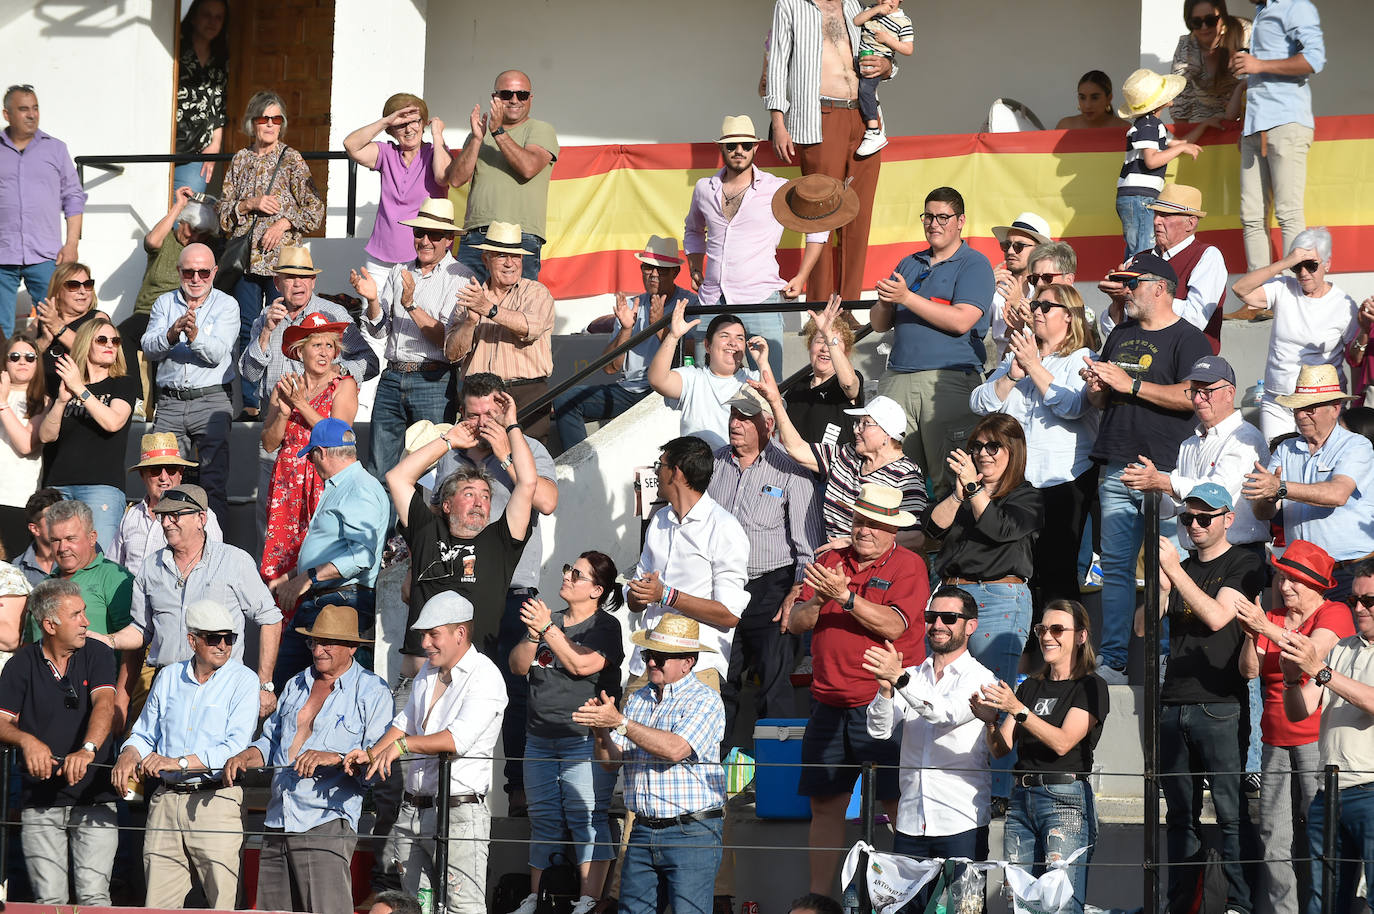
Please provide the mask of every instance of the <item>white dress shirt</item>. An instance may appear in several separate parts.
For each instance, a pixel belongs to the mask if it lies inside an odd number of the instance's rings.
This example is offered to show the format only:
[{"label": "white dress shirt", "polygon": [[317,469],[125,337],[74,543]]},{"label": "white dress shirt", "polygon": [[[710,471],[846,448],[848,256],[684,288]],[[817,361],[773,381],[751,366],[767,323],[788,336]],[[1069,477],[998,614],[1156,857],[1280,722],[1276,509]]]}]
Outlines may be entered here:
[{"label": "white dress shirt", "polygon": [[1237,410],[1209,431],[1198,425],[1193,435],[1181,442],[1176,469],[1168,475],[1176,496],[1161,500],[1161,514],[1167,517],[1181,512],[1186,495],[1203,482],[1215,483],[1227,489],[1234,504],[1235,519],[1227,535],[1227,541],[1235,545],[1269,541],[1269,523],[1256,518],[1249,500],[1240,495],[1246,473],[1253,471],[1256,460],[1263,466],[1269,459],[1268,445],[1260,430],[1242,419],[1241,412]]},{"label": "white dress shirt", "polygon": [[[405,708],[393,718],[392,725],[411,735],[430,735],[446,730],[451,733],[457,757],[451,765],[450,791],[452,795],[473,794],[485,796],[491,788],[492,764],[507,701],[506,689],[500,673],[492,661],[470,646],[451,672],[451,682],[435,702],[433,697],[440,682],[440,671],[427,660],[415,678],[410,698]],[[438,758],[432,755],[411,755],[403,766],[405,790],[414,795],[437,796]]]},{"label": "white dress shirt", "polygon": [[427,274],[422,272],[415,260],[393,266],[378,291],[379,316],[375,321],[369,319],[364,309],[361,323],[370,337],[386,340],[384,356],[389,361],[413,362],[432,361],[449,361],[444,357],[442,344],[436,344],[425,336],[401,304],[403,288],[401,273],[408,270],[414,278],[415,285],[412,304],[438,320],[441,329],[447,326],[456,306],[457,296],[475,276],[468,268],[455,260],[449,252]]},{"label": "white dress shirt", "polygon": [[[1216,309],[1223,294],[1228,276],[1223,256],[1215,246],[1208,246],[1190,275],[1187,287],[1177,291],[1186,293],[1185,298],[1176,298],[1173,303],[1174,312],[1200,330],[1204,330]],[[1165,260],[1169,261],[1190,244],[1197,243],[1195,235],[1189,235],[1185,240],[1163,252],[1154,251]],[[1109,308],[1104,308],[1099,318],[1099,325],[1104,341],[1116,324],[1111,317]]]},{"label": "white dress shirt", "polygon": [[[670,505],[664,506],[651,518],[634,578],[656,571],[664,585],[691,596],[719,601],[738,619],[750,601],[746,590],[749,540],[736,518],[704,493],[697,502],[680,520]],[[716,650],[700,652],[695,670],[716,669],[723,679],[727,674],[734,629],[721,628],[702,622],[699,635],[701,643]],[[630,614],[630,634],[655,628],[664,613],[676,611],[659,603],[648,605],[643,612]],[[642,675],[646,671],[641,649],[636,647],[631,657],[629,669],[631,675]]]},{"label": "white dress shirt", "polygon": [[900,792],[896,828],[910,836],[949,836],[989,825],[991,772],[983,722],[973,715],[968,698],[982,686],[996,682],[996,676],[966,651],[946,666],[936,681],[932,657],[909,669],[910,681],[889,700],[879,692],[867,708],[867,730],[874,739],[889,739],[903,720],[899,778]]}]

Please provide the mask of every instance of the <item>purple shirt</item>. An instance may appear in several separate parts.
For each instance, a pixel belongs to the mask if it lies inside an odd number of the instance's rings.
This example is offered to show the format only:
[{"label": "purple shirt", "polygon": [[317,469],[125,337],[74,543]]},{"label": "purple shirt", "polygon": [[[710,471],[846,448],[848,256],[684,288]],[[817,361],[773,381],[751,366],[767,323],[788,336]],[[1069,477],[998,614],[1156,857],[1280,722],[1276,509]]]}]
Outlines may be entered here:
[{"label": "purple shirt", "polygon": [[393,263],[404,262],[414,258],[413,231],[408,227],[399,225],[399,220],[414,219],[425,199],[432,197],[446,197],[447,193],[433,177],[433,145],[424,142],[408,167],[404,165],[398,145],[388,142],[379,142],[377,159],[374,169],[381,174],[381,191],[375,225],[365,251],[376,260]]},{"label": "purple shirt", "polygon": [[[730,303],[760,303],[785,286],[778,269],[776,251],[784,230],[772,213],[772,200],[775,192],[787,182],[782,178],[754,167],[752,184],[745,190],[738,212],[727,222],[722,211],[722,181],[724,169],[697,182],[684,228],[684,248],[687,254],[705,253],[707,257],[699,295],[702,305],[716,305],[723,297]],[[828,232],[806,234],[806,241],[824,243],[828,238]]]},{"label": "purple shirt", "polygon": [[38,129],[22,153],[15,147],[6,130],[0,130],[0,265],[30,265],[55,259],[62,246],[62,227],[58,212],[67,217],[83,213],[87,196],[79,182],[73,162],[65,143]]}]

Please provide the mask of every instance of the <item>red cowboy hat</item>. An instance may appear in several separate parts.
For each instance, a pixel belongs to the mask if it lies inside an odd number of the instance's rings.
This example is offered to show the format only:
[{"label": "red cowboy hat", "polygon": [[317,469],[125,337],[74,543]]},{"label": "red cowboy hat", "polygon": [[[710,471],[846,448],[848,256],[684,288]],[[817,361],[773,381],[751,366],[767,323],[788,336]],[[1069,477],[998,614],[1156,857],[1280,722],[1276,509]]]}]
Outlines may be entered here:
[{"label": "red cowboy hat", "polygon": [[1334,576],[1335,561],[1324,549],[1308,541],[1296,540],[1288,546],[1282,555],[1271,558],[1272,566],[1289,577],[1320,591],[1328,591],[1337,585]]},{"label": "red cowboy hat", "polygon": [[309,336],[319,333],[337,333],[341,335],[350,326],[350,322],[332,322],[324,315],[318,312],[312,312],[305,317],[300,324],[288,327],[284,332],[281,345],[282,352],[287,358],[295,360],[297,356],[293,354],[293,350],[296,345]]}]

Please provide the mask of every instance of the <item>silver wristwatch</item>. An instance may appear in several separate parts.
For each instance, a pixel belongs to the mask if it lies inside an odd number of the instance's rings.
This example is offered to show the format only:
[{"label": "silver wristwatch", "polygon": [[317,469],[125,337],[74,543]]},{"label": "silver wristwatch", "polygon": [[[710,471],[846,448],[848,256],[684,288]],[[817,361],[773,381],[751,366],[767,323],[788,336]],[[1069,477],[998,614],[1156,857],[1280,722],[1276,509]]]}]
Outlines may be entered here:
[{"label": "silver wristwatch", "polygon": [[176,760],[178,767],[182,772],[187,772],[189,765],[189,759],[185,756],[181,756]]}]

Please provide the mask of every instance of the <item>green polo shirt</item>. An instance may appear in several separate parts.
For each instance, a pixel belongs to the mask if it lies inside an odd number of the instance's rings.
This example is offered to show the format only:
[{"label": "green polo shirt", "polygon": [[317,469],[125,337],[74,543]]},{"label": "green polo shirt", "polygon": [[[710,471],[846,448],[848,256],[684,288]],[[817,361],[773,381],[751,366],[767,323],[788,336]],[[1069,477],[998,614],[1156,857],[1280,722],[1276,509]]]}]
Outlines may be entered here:
[{"label": "green polo shirt", "polygon": [[[107,635],[120,631],[130,623],[132,594],[134,576],[124,567],[100,553],[93,561],[73,574],[71,578],[81,588],[90,630]],[[29,641],[36,642],[40,640],[41,634],[37,621],[31,618],[29,628]],[[55,567],[51,578],[61,577],[61,572]]]}]

